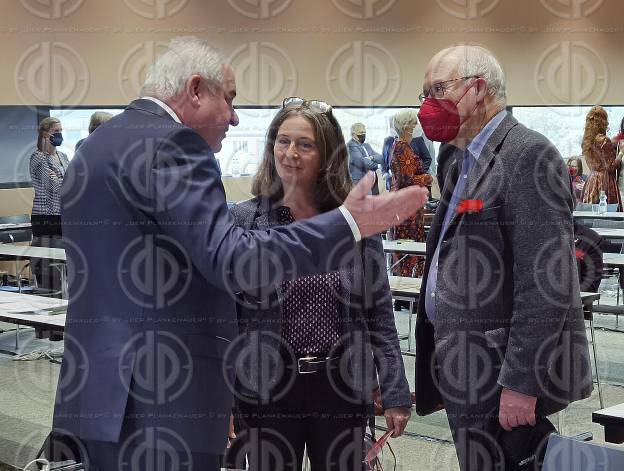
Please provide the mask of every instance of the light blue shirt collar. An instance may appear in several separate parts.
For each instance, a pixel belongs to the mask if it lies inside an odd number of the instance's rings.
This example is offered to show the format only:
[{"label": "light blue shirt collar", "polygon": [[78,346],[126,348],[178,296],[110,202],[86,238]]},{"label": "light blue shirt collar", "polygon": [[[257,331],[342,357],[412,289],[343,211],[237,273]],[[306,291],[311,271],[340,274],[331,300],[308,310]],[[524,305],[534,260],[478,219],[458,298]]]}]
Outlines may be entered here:
[{"label": "light blue shirt collar", "polygon": [[467,147],[468,152],[477,160],[478,160],[485,145],[507,114],[507,110],[502,110],[494,116],[474,138]]}]

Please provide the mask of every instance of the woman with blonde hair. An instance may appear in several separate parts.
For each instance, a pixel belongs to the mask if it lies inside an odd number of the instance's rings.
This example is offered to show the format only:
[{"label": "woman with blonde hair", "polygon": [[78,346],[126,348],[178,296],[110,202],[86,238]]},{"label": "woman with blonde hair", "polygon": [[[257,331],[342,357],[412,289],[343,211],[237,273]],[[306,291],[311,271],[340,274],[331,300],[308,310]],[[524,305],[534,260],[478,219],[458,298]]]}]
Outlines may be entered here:
[{"label": "woman with blonde hair", "polygon": [[[393,125],[398,137],[392,149],[392,155],[390,167],[392,176],[391,190],[395,191],[409,186],[416,185],[429,186],[432,181],[432,176],[425,172],[422,160],[413,150],[410,145],[413,132],[418,122],[417,116],[418,112],[414,109],[405,109],[398,112],[393,118]],[[412,217],[408,219],[390,231],[391,238],[396,240],[405,239],[421,242],[425,241],[424,212],[422,208]],[[412,256],[403,257],[401,253],[393,255],[396,264],[394,274],[400,276],[422,276],[424,268],[424,257]]]},{"label": "woman with blonde hair", "polygon": [[600,106],[594,106],[587,115],[585,129],[582,144],[582,148],[590,173],[584,186],[581,199],[583,203],[598,204],[601,192],[605,192],[608,204],[617,204],[617,211],[622,211],[622,203],[617,181],[617,173],[621,166],[623,160],[616,157],[616,148],[606,134],[608,125],[608,117],[606,111]]},{"label": "woman with blonde hair", "polygon": [[[38,131],[37,148],[30,157],[30,172],[34,193],[33,205],[31,214],[32,232],[33,236],[32,245],[57,248],[61,246],[61,188],[66,170],[69,164],[67,156],[57,148],[63,143],[62,125],[59,119],[52,117],[45,117],[39,124]],[[46,260],[31,260],[31,267],[40,288],[47,288],[56,291],[60,291],[60,275],[54,269],[50,269]]]}]

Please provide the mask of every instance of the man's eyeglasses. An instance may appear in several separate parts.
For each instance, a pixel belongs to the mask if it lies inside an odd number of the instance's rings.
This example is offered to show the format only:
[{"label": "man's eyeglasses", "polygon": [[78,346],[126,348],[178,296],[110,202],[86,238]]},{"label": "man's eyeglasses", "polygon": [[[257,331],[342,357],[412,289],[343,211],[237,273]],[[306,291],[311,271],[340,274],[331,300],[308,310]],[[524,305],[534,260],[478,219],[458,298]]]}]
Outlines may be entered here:
[{"label": "man's eyeglasses", "polygon": [[482,76],[475,75],[470,76],[466,76],[439,82],[434,84],[426,91],[419,95],[419,100],[422,104],[426,98],[431,97],[438,99],[444,98],[443,97],[448,88],[448,84],[458,81],[462,80],[466,80],[472,78],[479,78]]},{"label": "man's eyeglasses", "polygon": [[317,100],[306,100],[302,98],[298,97],[288,97],[283,100],[283,107],[292,106],[298,106],[302,108],[307,108],[314,112],[326,114],[330,115],[332,111],[332,107],[327,103],[323,101]]}]

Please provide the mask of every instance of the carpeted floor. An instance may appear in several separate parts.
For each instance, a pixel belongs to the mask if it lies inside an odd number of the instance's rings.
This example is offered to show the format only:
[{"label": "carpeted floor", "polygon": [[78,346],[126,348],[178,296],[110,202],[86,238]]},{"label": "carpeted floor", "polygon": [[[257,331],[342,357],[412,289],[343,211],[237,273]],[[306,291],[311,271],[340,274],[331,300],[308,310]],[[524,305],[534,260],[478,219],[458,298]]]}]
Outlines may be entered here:
[{"label": "carpeted floor", "polygon": [[[0,354],[0,462],[6,465],[0,469],[16,469],[8,465],[22,467],[34,457],[50,430],[54,398],[60,366],[47,360],[26,361],[13,361],[10,356]],[[402,437],[391,442],[397,456],[397,470],[442,471],[457,469],[457,464],[444,411],[425,417],[413,416],[407,430],[419,437]],[[616,329],[615,318],[608,316],[597,316],[597,341],[600,371],[603,378],[606,407],[624,402],[624,327],[624,317],[622,324],[622,332],[603,329]],[[591,413],[600,408],[596,390],[590,399],[573,404],[562,416],[563,434],[568,435],[591,430],[597,443],[604,443],[604,434],[601,427],[591,423]],[[20,331],[20,343],[21,351],[58,348],[60,343],[35,339],[32,328]],[[15,346],[15,331],[0,333],[0,349],[9,349]],[[407,311],[402,311],[396,314],[398,332],[407,332]],[[413,357],[405,356],[405,363],[409,381],[413,389]],[[384,469],[392,469],[392,458],[386,452]],[[0,324],[0,329],[12,329],[16,327],[9,324]],[[403,348],[407,348],[407,341],[402,341]],[[384,425],[383,419],[377,423]]]}]

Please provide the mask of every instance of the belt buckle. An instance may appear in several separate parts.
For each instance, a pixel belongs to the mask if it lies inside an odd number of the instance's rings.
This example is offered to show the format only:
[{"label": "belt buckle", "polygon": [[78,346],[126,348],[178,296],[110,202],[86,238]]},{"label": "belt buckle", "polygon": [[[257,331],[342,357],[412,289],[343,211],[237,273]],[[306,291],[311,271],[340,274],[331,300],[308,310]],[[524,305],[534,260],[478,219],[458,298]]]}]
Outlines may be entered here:
[{"label": "belt buckle", "polygon": [[[305,356],[307,357],[298,358],[297,361],[297,365],[298,373],[301,374],[312,374],[316,372],[317,371],[309,370],[311,371],[302,370],[302,365],[304,365],[303,361],[307,362],[311,362],[310,361],[318,358],[319,357],[309,356]],[[308,367],[309,366],[311,364],[307,363]]]}]

